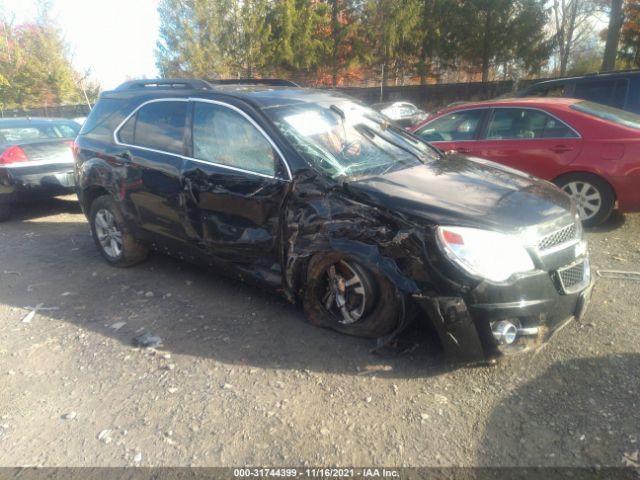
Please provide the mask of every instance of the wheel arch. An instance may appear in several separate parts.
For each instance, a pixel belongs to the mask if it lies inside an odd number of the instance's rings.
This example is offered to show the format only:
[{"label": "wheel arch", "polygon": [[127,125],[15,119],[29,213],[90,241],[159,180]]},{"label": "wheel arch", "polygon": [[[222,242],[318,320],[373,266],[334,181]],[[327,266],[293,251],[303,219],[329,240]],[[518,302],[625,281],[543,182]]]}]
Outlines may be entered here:
[{"label": "wheel arch", "polygon": [[105,187],[101,185],[91,185],[84,188],[82,195],[82,208],[84,213],[88,216],[91,208],[92,203],[99,197],[103,195],[110,195],[109,191]]},{"label": "wheel arch", "polygon": [[612,184],[601,172],[584,169],[580,170],[572,170],[563,172],[555,176],[551,181],[553,183],[557,185],[557,182],[563,178],[576,175],[586,175],[590,176],[595,177],[603,181],[608,185],[612,192],[615,200],[617,200],[617,193],[615,188]]}]

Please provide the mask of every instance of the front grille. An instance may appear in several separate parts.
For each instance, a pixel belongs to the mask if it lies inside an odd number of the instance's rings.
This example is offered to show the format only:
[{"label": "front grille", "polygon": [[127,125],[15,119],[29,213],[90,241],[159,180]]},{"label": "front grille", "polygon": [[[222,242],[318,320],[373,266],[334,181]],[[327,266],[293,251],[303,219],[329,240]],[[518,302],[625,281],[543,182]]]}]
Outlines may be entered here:
[{"label": "front grille", "polygon": [[558,270],[557,272],[557,276],[563,293],[572,293],[579,290],[590,281],[590,271],[587,258],[579,262]]},{"label": "front grille", "polygon": [[538,248],[540,252],[544,253],[544,251],[563,244],[578,239],[578,230],[575,223],[574,223],[545,236],[538,242]]}]

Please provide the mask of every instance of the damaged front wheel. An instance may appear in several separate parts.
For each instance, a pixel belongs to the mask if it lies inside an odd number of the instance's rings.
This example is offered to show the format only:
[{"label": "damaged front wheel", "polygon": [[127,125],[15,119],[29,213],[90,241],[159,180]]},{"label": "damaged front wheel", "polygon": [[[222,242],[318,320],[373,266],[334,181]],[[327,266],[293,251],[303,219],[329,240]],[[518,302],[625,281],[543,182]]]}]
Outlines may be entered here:
[{"label": "damaged front wheel", "polygon": [[400,298],[396,290],[383,274],[371,271],[353,260],[337,254],[314,255],[309,264],[307,274],[307,283],[304,298],[304,307],[307,318],[314,325],[333,329],[346,334],[364,337],[380,337],[389,333],[396,327],[398,320]]}]

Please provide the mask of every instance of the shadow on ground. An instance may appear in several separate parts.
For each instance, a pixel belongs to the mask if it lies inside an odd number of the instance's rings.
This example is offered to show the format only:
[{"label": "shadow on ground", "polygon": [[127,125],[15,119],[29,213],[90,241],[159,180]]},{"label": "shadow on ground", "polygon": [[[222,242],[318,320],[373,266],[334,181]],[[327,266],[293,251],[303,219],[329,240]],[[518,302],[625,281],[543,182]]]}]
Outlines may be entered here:
[{"label": "shadow on ground", "polygon": [[608,219],[602,224],[596,227],[592,228],[588,230],[589,232],[600,233],[605,233],[614,231],[622,227],[626,222],[626,216],[618,211],[614,211]]},{"label": "shadow on ground", "polygon": [[[134,337],[148,331],[163,338],[163,351],[208,358],[229,364],[329,372],[359,375],[374,371],[378,376],[407,377],[435,375],[448,370],[439,344],[428,330],[417,324],[403,335],[400,352],[382,356],[370,352],[375,344],[370,340],[349,337],[306,324],[300,307],[286,302],[281,296],[161,254],[153,254],[142,264],[125,270],[108,266],[96,250],[76,203],[58,199],[32,205],[4,224],[0,233],[1,282],[8,287],[0,289],[0,304],[21,308],[39,305],[56,310],[42,310],[30,326],[48,318],[61,320],[115,339],[130,346]],[[127,324],[116,330],[110,326],[122,322]]]},{"label": "shadow on ground", "polygon": [[630,353],[599,357],[576,359],[554,364],[542,375],[518,388],[494,408],[485,430],[476,461],[482,466],[549,466],[598,465],[602,467],[623,467],[623,455],[638,451],[640,440],[640,378],[638,374],[640,363],[640,354]]},{"label": "shadow on ground", "polygon": [[11,216],[9,221],[23,221],[45,217],[50,215],[65,214],[74,214],[81,213],[80,204],[74,194],[65,196],[39,200],[38,201],[21,203],[11,205]]}]

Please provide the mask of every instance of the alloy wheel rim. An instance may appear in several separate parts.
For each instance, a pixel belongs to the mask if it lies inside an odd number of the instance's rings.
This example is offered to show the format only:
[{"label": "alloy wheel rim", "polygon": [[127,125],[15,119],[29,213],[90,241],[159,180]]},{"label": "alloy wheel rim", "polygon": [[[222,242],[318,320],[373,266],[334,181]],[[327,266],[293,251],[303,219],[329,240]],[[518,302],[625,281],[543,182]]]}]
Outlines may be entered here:
[{"label": "alloy wheel rim", "polygon": [[587,182],[581,181],[576,181],[566,184],[562,189],[573,198],[576,204],[581,221],[588,220],[594,217],[599,212],[602,205],[602,198],[600,193],[594,186]]},{"label": "alloy wheel rim", "polygon": [[122,254],[123,246],[122,232],[121,232],[116,223],[114,215],[108,210],[104,209],[100,209],[96,214],[95,219],[95,228],[97,237],[103,251],[111,258],[117,258]]},{"label": "alloy wheel rim", "polygon": [[326,310],[330,312],[337,320],[340,324],[349,325],[358,322],[364,316],[368,300],[365,279],[361,277],[361,274],[346,261],[342,260],[329,267],[326,272],[326,288],[323,300],[323,304]]}]

